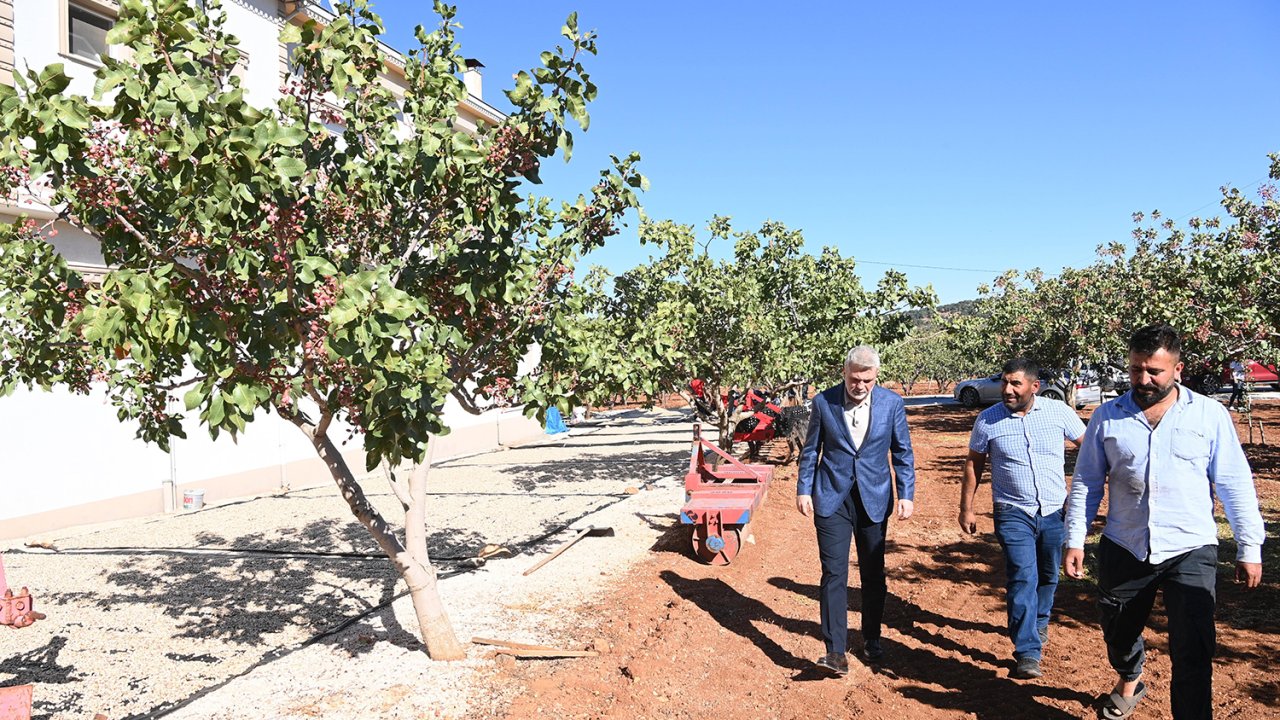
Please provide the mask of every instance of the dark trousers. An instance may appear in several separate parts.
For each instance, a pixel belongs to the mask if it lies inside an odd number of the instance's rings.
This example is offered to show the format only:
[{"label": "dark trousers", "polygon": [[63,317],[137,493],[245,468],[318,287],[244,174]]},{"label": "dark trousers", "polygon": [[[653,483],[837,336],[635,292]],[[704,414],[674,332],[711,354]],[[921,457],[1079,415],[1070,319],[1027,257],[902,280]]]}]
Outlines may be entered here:
[{"label": "dark trousers", "polygon": [[1243,393],[1244,387],[1243,382],[1233,380],[1232,387],[1232,393],[1228,400],[1227,407],[1229,408],[1235,406],[1240,402],[1243,407]]},{"label": "dark trousers", "polygon": [[1140,560],[1104,536],[1099,542],[1099,605],[1109,661],[1121,678],[1127,681],[1137,679],[1142,672],[1145,650],[1142,634],[1158,590],[1162,590],[1168,617],[1170,655],[1172,664],[1171,703],[1174,720],[1189,720],[1212,717],[1211,691],[1213,658],[1216,645],[1214,619],[1217,546],[1201,547],[1155,565]]},{"label": "dark trousers", "polygon": [[881,623],[887,590],[885,575],[885,541],[888,517],[876,523],[867,514],[855,485],[846,501],[831,516],[814,518],[822,570],[820,585],[820,608],[821,630],[827,652],[841,654],[847,651],[848,625],[848,578],[851,540],[855,541],[861,588],[861,627],[864,643],[880,639]]}]

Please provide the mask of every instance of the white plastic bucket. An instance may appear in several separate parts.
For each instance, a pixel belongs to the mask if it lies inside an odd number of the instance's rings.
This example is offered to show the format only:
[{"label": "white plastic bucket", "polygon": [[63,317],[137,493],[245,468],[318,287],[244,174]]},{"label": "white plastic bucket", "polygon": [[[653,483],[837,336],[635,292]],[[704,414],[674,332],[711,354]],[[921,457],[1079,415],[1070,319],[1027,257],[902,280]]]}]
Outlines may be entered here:
[{"label": "white plastic bucket", "polygon": [[204,495],[205,491],[202,489],[184,490],[182,504],[184,510],[198,510],[202,508],[204,503]]}]

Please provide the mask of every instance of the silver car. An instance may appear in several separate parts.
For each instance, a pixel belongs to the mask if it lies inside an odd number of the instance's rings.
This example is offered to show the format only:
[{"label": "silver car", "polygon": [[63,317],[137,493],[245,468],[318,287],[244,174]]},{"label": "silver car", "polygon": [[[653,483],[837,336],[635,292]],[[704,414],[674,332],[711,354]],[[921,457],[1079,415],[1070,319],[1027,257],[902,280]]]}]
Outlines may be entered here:
[{"label": "silver car", "polygon": [[[953,393],[954,399],[969,408],[994,404],[1001,401],[1002,373],[997,373],[989,376],[964,381],[956,384]],[[1049,373],[1042,373],[1039,395],[1061,401],[1065,401],[1066,393],[1066,381]],[[1100,402],[1102,394],[1097,384],[1076,384],[1076,406],[1081,407],[1086,404]]]}]

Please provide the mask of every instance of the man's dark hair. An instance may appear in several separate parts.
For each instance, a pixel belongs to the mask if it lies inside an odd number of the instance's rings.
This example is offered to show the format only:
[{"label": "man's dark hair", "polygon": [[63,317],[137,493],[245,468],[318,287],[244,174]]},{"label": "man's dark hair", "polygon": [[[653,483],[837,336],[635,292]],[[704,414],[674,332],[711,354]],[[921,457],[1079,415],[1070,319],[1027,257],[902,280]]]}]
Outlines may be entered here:
[{"label": "man's dark hair", "polygon": [[1026,378],[1036,381],[1040,380],[1039,374],[1040,368],[1036,362],[1026,357],[1018,357],[1006,362],[1002,369],[1002,374],[1006,375],[1019,372],[1023,373]]},{"label": "man's dark hair", "polygon": [[1157,323],[1145,326],[1137,330],[1130,338],[1128,347],[1130,352],[1143,355],[1151,355],[1162,348],[1175,357],[1180,357],[1181,351],[1181,345],[1179,333],[1171,325]]}]

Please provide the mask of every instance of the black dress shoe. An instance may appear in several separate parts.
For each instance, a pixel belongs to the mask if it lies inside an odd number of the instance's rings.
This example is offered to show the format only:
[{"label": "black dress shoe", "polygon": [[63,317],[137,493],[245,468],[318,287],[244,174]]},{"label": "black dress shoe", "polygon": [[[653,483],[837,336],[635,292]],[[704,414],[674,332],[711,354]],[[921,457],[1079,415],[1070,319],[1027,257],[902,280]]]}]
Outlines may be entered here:
[{"label": "black dress shoe", "polygon": [[883,657],[884,653],[881,643],[879,639],[867,641],[862,652],[862,657],[869,662],[879,662]]},{"label": "black dress shoe", "polygon": [[847,675],[849,671],[848,659],[844,653],[828,653],[817,660],[817,665],[839,676]]}]

